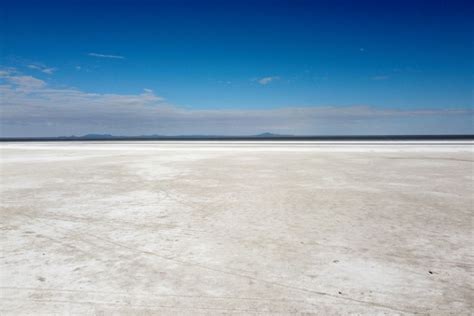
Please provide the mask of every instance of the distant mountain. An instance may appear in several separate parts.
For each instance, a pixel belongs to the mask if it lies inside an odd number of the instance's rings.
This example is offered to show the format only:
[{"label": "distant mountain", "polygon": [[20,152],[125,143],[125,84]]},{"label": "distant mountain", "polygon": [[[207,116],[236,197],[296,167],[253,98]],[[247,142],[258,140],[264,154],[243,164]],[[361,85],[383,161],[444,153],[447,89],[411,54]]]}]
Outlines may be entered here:
[{"label": "distant mountain", "polygon": [[261,138],[270,138],[287,137],[291,137],[294,135],[287,135],[277,134],[266,132],[261,134],[246,136],[234,136],[212,135],[176,135],[172,136],[156,135],[157,134],[149,135],[127,136],[117,136],[109,134],[88,134],[80,136],[63,136],[57,137],[63,139],[82,139],[91,140],[98,139],[96,140],[113,139],[122,139],[126,138],[135,139],[133,138],[142,139],[155,139],[178,138],[234,138],[238,137]]},{"label": "distant mountain", "polygon": [[91,139],[100,139],[109,138],[113,138],[118,137],[108,134],[88,134],[86,135],[80,136],[80,138]]},{"label": "distant mountain", "polygon": [[256,137],[290,137],[295,135],[290,135],[276,134],[268,132],[264,132],[266,133],[260,133],[262,134],[253,135]]},{"label": "distant mountain", "polygon": [[[119,136],[108,134],[85,134],[87,135],[77,136],[74,135],[70,136],[60,136],[56,138],[65,139],[85,139],[89,140],[98,139],[110,139],[137,138],[162,138],[167,136],[155,135],[149,135],[129,136]],[[54,138],[56,137],[51,137]]]},{"label": "distant mountain", "polygon": [[458,141],[463,140],[474,141],[474,135],[471,134],[459,135],[454,134],[450,135],[318,135],[299,135],[301,136],[277,134],[266,132],[261,134],[246,136],[239,136],[235,135],[231,136],[215,135],[176,135],[172,136],[156,135],[120,136],[116,136],[109,134],[88,134],[80,136],[40,137],[0,137],[0,141],[54,141],[103,141],[138,140],[145,141],[149,140],[164,141],[168,140],[173,141],[214,140],[219,141],[250,140],[277,140],[281,141],[288,140],[288,141],[303,140],[334,141],[352,141],[356,140],[373,141],[378,141],[429,140],[456,140]]}]

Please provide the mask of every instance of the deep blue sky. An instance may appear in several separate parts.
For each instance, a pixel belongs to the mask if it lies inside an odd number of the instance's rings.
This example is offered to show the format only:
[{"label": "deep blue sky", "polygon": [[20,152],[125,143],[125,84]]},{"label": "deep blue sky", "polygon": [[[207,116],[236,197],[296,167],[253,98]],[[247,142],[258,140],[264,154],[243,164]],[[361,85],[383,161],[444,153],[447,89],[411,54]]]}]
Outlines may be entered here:
[{"label": "deep blue sky", "polygon": [[[51,88],[74,88],[87,93],[138,95],[146,87],[175,107],[195,110],[264,109],[323,106],[348,107],[361,105],[384,109],[409,110],[428,109],[473,108],[473,1],[293,1],[101,1],[79,2],[67,1],[1,2],[1,56],[0,65],[42,80]],[[31,66],[54,68],[49,74]],[[90,53],[124,58],[91,57]]]}]

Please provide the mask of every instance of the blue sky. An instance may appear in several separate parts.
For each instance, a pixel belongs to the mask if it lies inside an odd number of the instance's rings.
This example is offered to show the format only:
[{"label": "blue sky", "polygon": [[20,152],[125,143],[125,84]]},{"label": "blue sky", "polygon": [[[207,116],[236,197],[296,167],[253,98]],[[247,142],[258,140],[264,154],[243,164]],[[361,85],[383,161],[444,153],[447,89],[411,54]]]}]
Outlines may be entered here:
[{"label": "blue sky", "polygon": [[[2,103],[2,134],[7,136],[22,135],[50,136],[87,133],[152,134],[184,134],[189,133],[248,134],[268,131],[299,134],[337,134],[472,133],[473,79],[473,1],[297,1],[38,1],[1,3],[0,59]],[[135,120],[133,124],[125,119],[131,115]]]}]

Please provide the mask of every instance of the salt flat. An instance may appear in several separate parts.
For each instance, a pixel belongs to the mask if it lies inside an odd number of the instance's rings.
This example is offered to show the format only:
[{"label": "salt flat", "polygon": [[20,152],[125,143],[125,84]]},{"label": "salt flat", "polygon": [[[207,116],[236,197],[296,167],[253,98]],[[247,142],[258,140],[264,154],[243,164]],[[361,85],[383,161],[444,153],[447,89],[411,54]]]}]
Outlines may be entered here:
[{"label": "salt flat", "polygon": [[292,142],[60,142],[56,143],[1,143],[1,271],[1,315],[89,315],[304,314],[470,314],[474,312],[473,239],[473,147],[471,142]]}]

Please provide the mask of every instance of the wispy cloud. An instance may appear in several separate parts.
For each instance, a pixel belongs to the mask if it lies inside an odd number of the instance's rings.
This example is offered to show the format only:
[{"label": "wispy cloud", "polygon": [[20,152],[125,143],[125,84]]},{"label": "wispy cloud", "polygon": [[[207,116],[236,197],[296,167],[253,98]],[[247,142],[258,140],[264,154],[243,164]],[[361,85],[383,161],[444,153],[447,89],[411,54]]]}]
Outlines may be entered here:
[{"label": "wispy cloud", "polygon": [[31,76],[21,75],[12,75],[8,72],[3,72],[0,74],[0,78],[2,78],[9,83],[14,85],[15,91],[20,92],[24,92],[29,93],[37,90],[42,88],[46,86],[46,82],[42,80],[35,78]]},{"label": "wispy cloud", "polygon": [[40,88],[45,86],[47,84],[42,80],[38,79],[31,76],[11,76],[13,77],[8,77],[8,81],[22,88]]},{"label": "wispy cloud", "polygon": [[124,56],[116,55],[101,54],[97,53],[88,53],[87,55],[89,56],[102,58],[119,59],[125,59],[125,57]]},{"label": "wispy cloud", "polygon": [[0,133],[4,136],[41,136],[81,134],[96,132],[103,132],[122,135],[159,134],[167,135],[186,134],[200,134],[241,135],[259,133],[263,131],[291,134],[405,134],[427,133],[435,131],[439,133],[472,133],[472,124],[473,110],[468,108],[431,109],[401,110],[363,105],[357,106],[315,106],[244,110],[233,109],[209,110],[193,110],[171,105],[149,88],[138,94],[121,94],[91,93],[72,88],[56,88],[39,79],[21,74],[13,70],[0,70],[0,94],[2,98],[0,104]]},{"label": "wispy cloud", "polygon": [[280,79],[280,77],[278,76],[267,76],[269,77],[265,77],[257,79],[257,82],[262,85],[266,85],[272,82],[273,81]]},{"label": "wispy cloud", "polygon": [[377,81],[387,80],[391,77],[387,75],[377,75],[379,76],[374,76],[370,79]]},{"label": "wispy cloud", "polygon": [[44,65],[40,64],[31,64],[27,65],[28,68],[37,70],[49,75],[54,73],[57,69],[57,68],[52,67],[48,67]]}]

